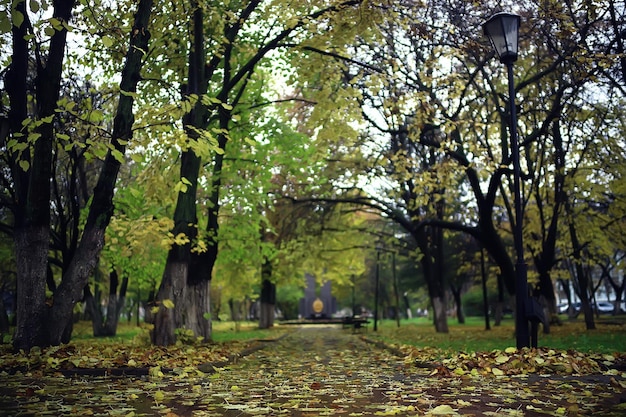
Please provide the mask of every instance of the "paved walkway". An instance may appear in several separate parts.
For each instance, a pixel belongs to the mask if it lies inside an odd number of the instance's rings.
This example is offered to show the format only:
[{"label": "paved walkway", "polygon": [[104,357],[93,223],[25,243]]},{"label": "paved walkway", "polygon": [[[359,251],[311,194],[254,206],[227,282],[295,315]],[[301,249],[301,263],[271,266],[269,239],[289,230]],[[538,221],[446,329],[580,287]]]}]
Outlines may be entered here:
[{"label": "paved walkway", "polygon": [[[263,349],[247,357],[235,365],[221,371],[213,383],[213,388],[217,388],[216,396],[224,401],[218,409],[226,415],[236,416],[243,412],[255,414],[318,415],[350,414],[357,415],[373,415],[377,412],[394,411],[411,411],[414,407],[399,404],[397,396],[408,388],[403,382],[418,375],[415,368],[409,374],[401,359],[384,350],[365,342],[357,335],[348,330],[343,330],[336,326],[309,326],[300,329],[281,340],[269,344]],[[429,408],[428,400],[421,396],[419,400],[422,408]],[[422,370],[422,376],[427,375],[429,371]]]}]

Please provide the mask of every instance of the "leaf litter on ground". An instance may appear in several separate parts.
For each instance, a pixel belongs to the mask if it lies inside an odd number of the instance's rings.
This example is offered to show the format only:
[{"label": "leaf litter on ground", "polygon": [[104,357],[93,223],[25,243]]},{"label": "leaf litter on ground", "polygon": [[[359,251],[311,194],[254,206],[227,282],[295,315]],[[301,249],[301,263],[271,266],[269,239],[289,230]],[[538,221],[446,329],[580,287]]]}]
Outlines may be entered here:
[{"label": "leaf litter on ground", "polygon": [[[128,417],[147,415],[183,416],[252,415],[387,415],[432,416],[449,415],[526,416],[623,415],[625,410],[617,404],[626,400],[626,374],[615,365],[624,363],[624,354],[591,354],[551,349],[507,349],[488,352],[448,352],[434,348],[420,348],[408,345],[383,345],[365,336],[330,328],[292,331],[285,340],[276,342],[256,341],[185,345],[163,348],[123,344],[72,344],[32,351],[28,354],[12,354],[5,345],[0,351],[0,409],[12,414],[35,415],[120,415]],[[111,377],[113,369],[146,369],[142,376]],[[96,370],[110,371],[100,376],[65,371]]]}]

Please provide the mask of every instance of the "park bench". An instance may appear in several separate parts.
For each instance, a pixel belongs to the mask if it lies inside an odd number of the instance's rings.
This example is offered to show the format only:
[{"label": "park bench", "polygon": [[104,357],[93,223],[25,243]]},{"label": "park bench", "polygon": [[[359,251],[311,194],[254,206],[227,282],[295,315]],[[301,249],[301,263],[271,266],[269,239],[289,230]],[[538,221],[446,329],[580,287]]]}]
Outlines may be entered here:
[{"label": "park bench", "polygon": [[345,316],[342,320],[342,327],[345,328],[352,327],[354,332],[359,331],[364,328],[367,329],[367,325],[370,323],[368,319],[363,317],[357,316]]}]

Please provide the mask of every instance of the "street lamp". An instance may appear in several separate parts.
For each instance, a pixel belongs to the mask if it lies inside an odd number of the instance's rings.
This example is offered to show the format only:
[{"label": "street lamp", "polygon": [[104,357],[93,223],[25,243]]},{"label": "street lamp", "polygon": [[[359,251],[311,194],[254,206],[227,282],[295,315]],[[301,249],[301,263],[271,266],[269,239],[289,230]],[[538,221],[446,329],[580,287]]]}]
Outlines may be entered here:
[{"label": "street lamp", "polygon": [[377,331],[378,327],[378,315],[379,293],[380,267],[380,257],[381,245],[377,243],[376,248],[376,259],[375,282],[375,297],[374,320],[374,331]]},{"label": "street lamp", "polygon": [[508,74],[510,121],[510,132],[511,150],[514,174],[515,212],[515,225],[513,230],[516,254],[517,254],[515,283],[516,297],[516,340],[518,348],[529,347],[530,343],[529,323],[526,314],[526,301],[528,288],[527,283],[527,267],[524,260],[523,247],[522,227],[523,215],[520,182],[521,177],[519,147],[517,136],[517,127],[514,80],[513,75],[513,64],[518,55],[518,35],[520,23],[520,16],[507,13],[497,13],[483,24],[484,33],[490,40],[501,62],[506,65]]}]

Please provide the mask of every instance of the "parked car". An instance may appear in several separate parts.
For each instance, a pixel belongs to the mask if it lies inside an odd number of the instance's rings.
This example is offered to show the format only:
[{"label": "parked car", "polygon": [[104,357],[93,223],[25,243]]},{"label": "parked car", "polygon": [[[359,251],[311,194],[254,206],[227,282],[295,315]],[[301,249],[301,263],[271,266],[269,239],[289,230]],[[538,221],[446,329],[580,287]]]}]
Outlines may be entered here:
[{"label": "parked car", "polygon": [[568,303],[562,303],[557,305],[557,310],[559,314],[562,314],[567,313],[567,312],[569,305]]},{"label": "parked car", "polygon": [[614,305],[612,303],[604,301],[598,301],[596,304],[596,308],[598,313],[603,314],[608,314],[613,313],[614,309]]}]

